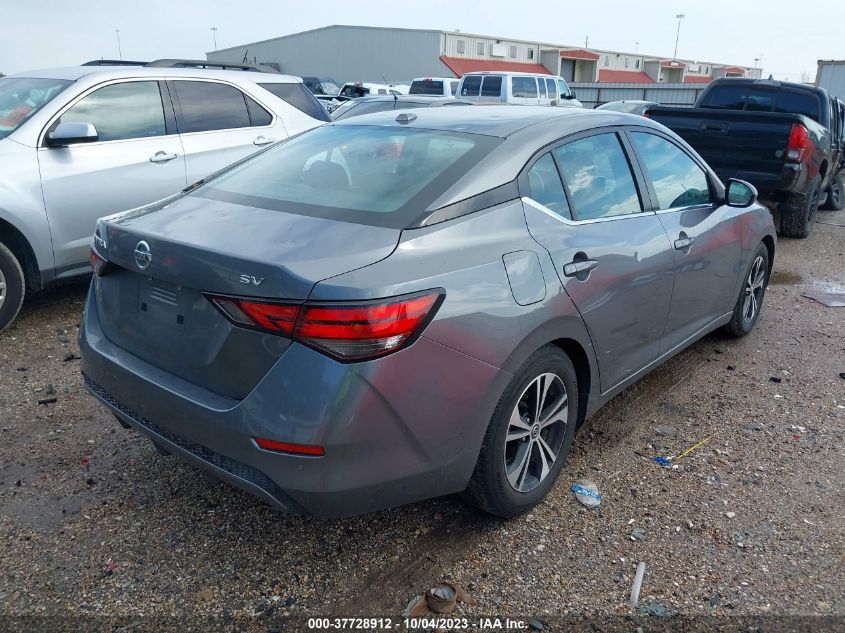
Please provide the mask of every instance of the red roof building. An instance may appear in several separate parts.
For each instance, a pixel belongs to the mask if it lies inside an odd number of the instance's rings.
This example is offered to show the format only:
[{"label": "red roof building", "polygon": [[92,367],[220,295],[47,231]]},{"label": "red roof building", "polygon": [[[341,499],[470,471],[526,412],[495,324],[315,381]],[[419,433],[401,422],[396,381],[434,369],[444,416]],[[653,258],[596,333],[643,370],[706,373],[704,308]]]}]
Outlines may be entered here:
[{"label": "red roof building", "polygon": [[478,59],[449,57],[440,55],[440,59],[458,78],[469,72],[490,71],[533,73],[551,75],[552,73],[544,66],[538,63],[528,63]]}]

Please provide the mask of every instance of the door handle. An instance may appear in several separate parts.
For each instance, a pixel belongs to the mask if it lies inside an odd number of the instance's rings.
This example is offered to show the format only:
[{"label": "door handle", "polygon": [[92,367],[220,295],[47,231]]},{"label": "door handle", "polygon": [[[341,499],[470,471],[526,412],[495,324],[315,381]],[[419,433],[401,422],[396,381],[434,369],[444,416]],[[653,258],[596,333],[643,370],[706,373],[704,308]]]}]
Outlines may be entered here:
[{"label": "door handle", "polygon": [[674,248],[677,250],[686,250],[690,248],[695,242],[694,238],[684,236],[674,241]]},{"label": "door handle", "polygon": [[177,158],[179,154],[173,153],[168,153],[163,151],[159,151],[149,158],[149,161],[153,163],[165,163]]},{"label": "door handle", "polygon": [[276,139],[264,137],[262,134],[253,140],[253,144],[257,146],[261,146],[266,145],[273,143]]},{"label": "door handle", "polygon": [[574,261],[564,265],[563,270],[566,277],[573,277],[579,275],[579,274],[588,272],[594,269],[598,266],[598,262],[594,260],[582,260],[580,261]]}]

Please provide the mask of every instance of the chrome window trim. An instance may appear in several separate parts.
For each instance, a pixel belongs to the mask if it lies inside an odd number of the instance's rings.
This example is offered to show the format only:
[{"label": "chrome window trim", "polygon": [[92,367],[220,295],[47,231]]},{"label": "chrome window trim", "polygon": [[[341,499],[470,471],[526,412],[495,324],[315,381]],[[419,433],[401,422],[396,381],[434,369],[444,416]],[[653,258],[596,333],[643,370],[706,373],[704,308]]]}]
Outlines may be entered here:
[{"label": "chrome window trim", "polygon": [[653,216],[656,212],[649,210],[645,210],[635,213],[580,220],[572,220],[563,217],[538,202],[527,196],[521,196],[521,201],[535,209],[542,212],[566,225],[575,226],[586,224],[590,224],[607,222],[646,216]]}]

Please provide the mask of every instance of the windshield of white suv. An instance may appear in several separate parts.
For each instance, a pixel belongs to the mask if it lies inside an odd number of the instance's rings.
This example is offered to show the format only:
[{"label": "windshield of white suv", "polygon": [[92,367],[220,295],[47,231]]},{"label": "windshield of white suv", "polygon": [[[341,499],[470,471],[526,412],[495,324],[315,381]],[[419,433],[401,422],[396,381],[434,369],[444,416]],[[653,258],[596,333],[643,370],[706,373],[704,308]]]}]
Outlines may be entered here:
[{"label": "windshield of white suv", "polygon": [[21,78],[0,78],[0,139],[9,135],[42,107],[73,82],[67,80],[34,78],[25,77]]}]

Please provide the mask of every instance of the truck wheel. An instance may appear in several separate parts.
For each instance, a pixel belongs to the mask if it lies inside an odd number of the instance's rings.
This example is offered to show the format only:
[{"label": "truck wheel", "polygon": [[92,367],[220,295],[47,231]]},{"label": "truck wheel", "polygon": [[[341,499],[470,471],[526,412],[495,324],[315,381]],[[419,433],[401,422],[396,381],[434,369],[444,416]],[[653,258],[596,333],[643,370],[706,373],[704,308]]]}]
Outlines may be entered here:
[{"label": "truck wheel", "polygon": [[0,332],[4,330],[16,317],[22,305],[25,292],[25,278],[20,264],[15,256],[4,244],[0,243]]},{"label": "truck wheel", "polygon": [[794,238],[805,238],[809,235],[812,221],[819,204],[821,176],[817,175],[810,184],[806,194],[793,196],[792,200],[782,208],[780,230],[782,236]]},{"label": "truck wheel", "polygon": [[845,190],[843,190],[843,186],[841,174],[837,174],[832,178],[827,190],[827,198],[824,204],[820,206],[821,209],[838,211],[845,208]]}]

